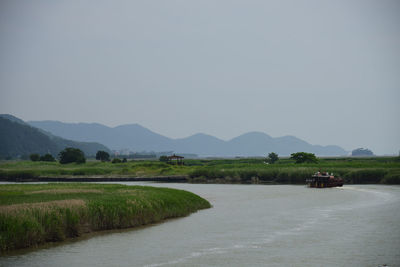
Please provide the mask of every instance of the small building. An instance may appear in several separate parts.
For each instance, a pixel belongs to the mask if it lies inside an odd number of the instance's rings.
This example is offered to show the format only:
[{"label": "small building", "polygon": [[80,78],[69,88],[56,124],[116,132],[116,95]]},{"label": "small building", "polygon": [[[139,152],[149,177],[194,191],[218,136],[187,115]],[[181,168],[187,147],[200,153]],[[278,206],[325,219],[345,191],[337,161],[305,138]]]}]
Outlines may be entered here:
[{"label": "small building", "polygon": [[172,156],[168,156],[167,159],[168,159],[167,163],[175,165],[184,165],[183,159],[185,158],[183,156],[179,156],[174,154]]}]

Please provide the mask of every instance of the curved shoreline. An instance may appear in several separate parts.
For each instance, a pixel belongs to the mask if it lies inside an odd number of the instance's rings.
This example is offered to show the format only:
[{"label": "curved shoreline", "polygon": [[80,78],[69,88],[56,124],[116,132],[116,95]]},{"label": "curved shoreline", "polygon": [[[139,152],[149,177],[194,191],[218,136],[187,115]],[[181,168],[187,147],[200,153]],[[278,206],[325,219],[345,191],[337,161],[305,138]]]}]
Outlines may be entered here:
[{"label": "curved shoreline", "polygon": [[22,255],[33,252],[38,251],[42,249],[46,249],[71,244],[82,241],[88,240],[92,238],[104,236],[111,234],[122,233],[127,233],[131,231],[139,230],[144,229],[148,227],[156,226],[160,224],[175,220],[178,220],[182,217],[175,217],[173,218],[167,218],[160,221],[148,224],[142,225],[126,228],[122,228],[105,230],[95,231],[83,233],[79,236],[75,237],[69,237],[64,240],[60,241],[50,242],[41,243],[34,246],[9,250],[0,250],[0,260],[2,256],[3,257],[15,256]]},{"label": "curved shoreline", "polygon": [[11,251],[22,248],[35,247],[45,243],[63,241],[89,233],[106,230],[125,229],[161,222],[166,219],[186,216],[195,211],[212,207],[208,201],[190,192],[174,189],[143,186],[137,186],[94,184],[63,183],[61,184],[12,184],[0,186],[0,251]]}]

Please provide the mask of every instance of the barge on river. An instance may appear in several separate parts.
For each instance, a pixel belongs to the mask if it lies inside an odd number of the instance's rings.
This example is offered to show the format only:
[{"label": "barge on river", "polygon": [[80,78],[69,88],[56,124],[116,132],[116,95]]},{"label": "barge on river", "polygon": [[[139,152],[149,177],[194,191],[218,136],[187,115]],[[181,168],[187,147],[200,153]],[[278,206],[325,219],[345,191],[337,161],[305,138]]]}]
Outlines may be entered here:
[{"label": "barge on river", "polygon": [[343,186],[343,179],[339,177],[334,177],[333,174],[329,175],[329,173],[324,173],[318,172],[311,176],[311,178],[306,179],[306,182],[309,187],[320,188],[335,187],[339,187]]}]

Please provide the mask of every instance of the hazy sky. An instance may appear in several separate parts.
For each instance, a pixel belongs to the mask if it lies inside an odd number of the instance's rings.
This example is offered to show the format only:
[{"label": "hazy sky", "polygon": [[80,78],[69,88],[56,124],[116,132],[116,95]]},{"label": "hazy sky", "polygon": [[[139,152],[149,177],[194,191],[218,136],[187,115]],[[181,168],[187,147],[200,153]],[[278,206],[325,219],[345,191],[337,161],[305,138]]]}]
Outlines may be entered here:
[{"label": "hazy sky", "polygon": [[378,154],[398,153],[400,149],[400,1],[337,0],[293,1],[212,0],[108,1],[8,1],[0,0],[0,113],[9,113],[25,120],[58,120],[66,122],[96,122],[111,126],[132,123],[138,123],[161,134],[175,138],[202,132],[226,140],[249,131],[261,131],[273,136],[294,135],[311,143],[324,145],[335,144],[349,150],[359,147],[368,147]]}]

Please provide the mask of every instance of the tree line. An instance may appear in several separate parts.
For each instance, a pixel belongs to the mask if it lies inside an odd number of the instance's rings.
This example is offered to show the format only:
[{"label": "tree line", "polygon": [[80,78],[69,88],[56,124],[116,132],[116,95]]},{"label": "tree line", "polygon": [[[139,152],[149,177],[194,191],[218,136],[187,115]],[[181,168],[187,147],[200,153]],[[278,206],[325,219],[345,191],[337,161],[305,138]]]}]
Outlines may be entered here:
[{"label": "tree line", "polygon": [[[58,153],[59,163],[63,164],[72,163],[76,163],[81,164],[86,162],[86,158],[84,152],[77,148],[68,147]],[[56,160],[52,155],[48,153],[42,156],[39,154],[35,153],[30,155],[31,161],[38,161],[55,162]],[[105,151],[99,150],[96,154],[96,160],[101,160],[99,161],[105,162],[110,161],[110,154]],[[115,163],[121,163],[128,162],[126,158],[121,159],[115,158],[110,162]]]},{"label": "tree line", "polygon": [[[58,156],[60,164],[74,163],[72,162],[79,163],[85,163],[86,159],[85,155],[83,151],[77,148],[68,147],[63,150],[59,152]],[[40,154],[34,153],[30,155],[31,162],[32,161],[38,161],[55,162],[56,160],[52,155],[48,153],[41,156]]]},{"label": "tree line", "polygon": [[[77,163],[79,164],[87,162],[83,151],[77,148],[67,147],[58,154],[59,162],[62,164],[73,163]],[[301,152],[292,153],[290,158],[296,161],[294,163],[318,163],[318,158],[313,153]],[[54,162],[57,160],[49,153],[42,155],[35,153],[30,155],[30,159],[33,161],[39,161]],[[107,162],[110,161],[110,154],[105,151],[99,150],[96,154],[96,160],[99,160],[103,162]],[[268,155],[265,160],[266,164],[273,164],[279,161],[279,157],[277,153],[271,151]],[[126,158],[121,159],[117,158],[112,159],[112,163],[120,163],[127,162]],[[161,156],[159,160],[165,162],[167,158],[166,156]]]},{"label": "tree line", "polygon": [[[296,153],[292,153],[290,158],[296,161],[294,162],[296,163],[318,163],[318,158],[312,153],[302,152],[298,152]],[[265,160],[265,162],[268,164],[272,164],[276,163],[279,159],[278,153],[270,152]]]}]

